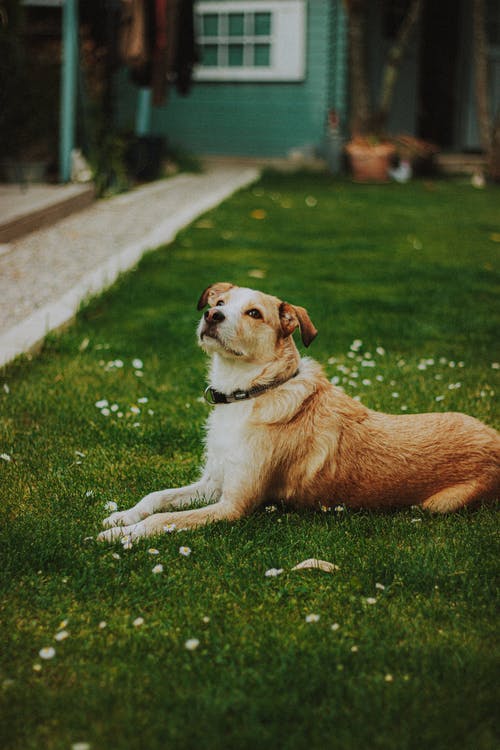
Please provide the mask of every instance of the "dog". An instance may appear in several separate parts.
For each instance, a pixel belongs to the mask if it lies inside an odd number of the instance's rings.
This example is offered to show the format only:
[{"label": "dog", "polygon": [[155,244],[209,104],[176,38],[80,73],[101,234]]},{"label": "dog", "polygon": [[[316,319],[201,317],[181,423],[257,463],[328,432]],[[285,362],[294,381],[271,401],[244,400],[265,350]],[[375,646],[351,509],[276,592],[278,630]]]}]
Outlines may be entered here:
[{"label": "dog", "polygon": [[[297,329],[306,348],[318,333],[305,309],[264,293],[223,282],[210,285],[200,296],[198,311],[208,306],[197,327],[198,342],[211,360],[206,398],[214,406],[207,423],[205,466],[200,481],[185,487],[152,492],[130,510],[116,512],[103,521],[107,529],[97,537],[108,542],[126,536],[133,539],[177,528],[190,529],[216,521],[233,521],[249,514],[265,501],[277,500],[297,506],[334,506],[340,503],[352,508],[389,508],[415,505],[439,513],[456,510],[473,502],[500,496],[500,435],[473,417],[457,413],[435,413],[408,415],[390,415],[373,411],[331,384],[316,361],[300,355],[292,335]],[[196,501],[203,506],[188,509]]]}]

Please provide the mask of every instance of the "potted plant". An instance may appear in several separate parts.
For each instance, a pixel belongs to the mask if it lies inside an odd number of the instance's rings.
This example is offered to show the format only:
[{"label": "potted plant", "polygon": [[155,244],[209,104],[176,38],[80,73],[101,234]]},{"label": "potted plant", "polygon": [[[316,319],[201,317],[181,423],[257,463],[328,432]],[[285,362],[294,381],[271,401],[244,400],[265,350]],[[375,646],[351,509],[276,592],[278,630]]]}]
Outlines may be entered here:
[{"label": "potted plant", "polygon": [[345,0],[348,22],[350,91],[350,123],[351,141],[347,143],[346,148],[354,179],[363,182],[371,181],[382,182],[388,181],[390,165],[396,154],[396,146],[386,134],[387,123],[394,94],[395,85],[403,57],[422,10],[423,0],[411,0],[401,22],[393,43],[389,50],[383,70],[380,90],[376,102],[372,102],[369,91],[366,34],[368,14],[370,4],[369,0]]},{"label": "potted plant", "polygon": [[355,136],[345,145],[345,150],[348,156],[354,181],[359,182],[375,182],[379,183],[389,181],[389,170],[397,148],[388,140],[372,134],[368,136]]}]

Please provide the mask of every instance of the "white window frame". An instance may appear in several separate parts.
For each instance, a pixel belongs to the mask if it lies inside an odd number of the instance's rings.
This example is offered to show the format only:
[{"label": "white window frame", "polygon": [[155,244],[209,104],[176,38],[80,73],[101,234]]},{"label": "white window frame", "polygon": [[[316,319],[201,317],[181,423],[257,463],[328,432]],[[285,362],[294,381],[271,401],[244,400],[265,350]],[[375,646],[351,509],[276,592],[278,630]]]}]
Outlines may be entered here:
[{"label": "white window frame", "polygon": [[197,2],[195,8],[198,24],[201,16],[206,14],[251,13],[271,13],[271,36],[255,37],[233,37],[219,33],[217,37],[203,37],[201,23],[197,34],[199,43],[210,42],[223,46],[240,39],[246,44],[270,43],[270,66],[197,66],[194,72],[195,81],[304,81],[306,70],[306,0],[219,0],[212,2]]}]

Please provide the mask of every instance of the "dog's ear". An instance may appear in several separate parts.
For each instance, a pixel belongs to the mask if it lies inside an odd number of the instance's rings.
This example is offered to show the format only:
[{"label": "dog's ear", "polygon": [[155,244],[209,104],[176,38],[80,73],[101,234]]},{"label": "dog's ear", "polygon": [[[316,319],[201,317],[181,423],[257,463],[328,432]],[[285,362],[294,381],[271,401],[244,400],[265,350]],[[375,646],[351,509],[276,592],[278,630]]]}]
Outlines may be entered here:
[{"label": "dog's ear", "polygon": [[211,285],[204,290],[198,302],[197,307],[198,310],[202,310],[207,304],[213,306],[215,298],[221,294],[234,287],[231,283],[223,282],[218,282],[218,283]]},{"label": "dog's ear", "polygon": [[314,339],[318,332],[311,320],[306,309],[299,306],[294,306],[286,302],[282,302],[279,309],[279,313],[282,333],[284,337],[290,336],[299,325],[301,334],[302,341],[307,348]]}]

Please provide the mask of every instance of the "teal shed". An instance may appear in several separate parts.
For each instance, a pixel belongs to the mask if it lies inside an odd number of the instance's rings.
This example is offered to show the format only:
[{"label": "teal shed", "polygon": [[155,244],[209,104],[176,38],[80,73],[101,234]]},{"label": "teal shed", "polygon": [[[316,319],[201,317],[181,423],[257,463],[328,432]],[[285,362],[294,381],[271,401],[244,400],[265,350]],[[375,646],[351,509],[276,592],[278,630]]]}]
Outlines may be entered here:
[{"label": "teal shed", "polygon": [[[349,135],[347,23],[344,0],[198,0],[195,5],[197,35],[201,63],[196,67],[192,89],[187,97],[179,96],[172,86],[165,105],[153,108],[147,120],[147,133],[165,136],[170,145],[200,155],[228,155],[258,157],[286,157],[295,151],[305,154],[324,153],[332,133],[328,116],[334,111],[337,141]],[[420,21],[408,45],[400,69],[387,129],[392,134],[407,133],[435,142],[443,151],[480,151],[474,88],[474,55],[472,35],[472,0],[424,0]],[[372,95],[378,90],[386,57],[408,2],[368,2],[367,49]],[[494,113],[500,105],[500,0],[489,0],[485,5],[491,108]],[[141,95],[123,72],[117,99],[119,123],[125,128],[134,128]]]},{"label": "teal shed", "polygon": [[[188,96],[180,96],[172,89],[165,104],[152,110],[150,132],[166,136],[170,145],[198,154],[273,157],[285,157],[295,150],[307,153],[318,150],[324,142],[329,110],[335,110],[342,121],[346,114],[346,33],[344,12],[340,1],[322,0],[204,0],[195,4],[197,35],[201,61],[196,69],[192,88]],[[131,125],[140,96],[124,75],[120,83],[119,116],[122,125]]]}]

